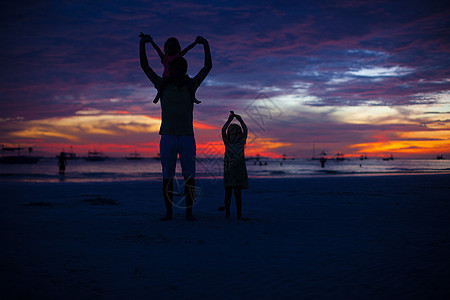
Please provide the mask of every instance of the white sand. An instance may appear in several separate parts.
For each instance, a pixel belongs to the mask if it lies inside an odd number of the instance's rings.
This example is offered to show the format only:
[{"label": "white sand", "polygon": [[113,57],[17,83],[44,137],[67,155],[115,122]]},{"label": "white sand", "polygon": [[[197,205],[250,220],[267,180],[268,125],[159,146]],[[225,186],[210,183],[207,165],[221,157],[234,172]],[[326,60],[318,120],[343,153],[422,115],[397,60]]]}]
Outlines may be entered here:
[{"label": "white sand", "polygon": [[222,180],[200,180],[201,196],[194,210],[197,222],[185,222],[183,209],[175,209],[175,219],[168,222],[158,221],[164,210],[159,182],[77,183],[34,183],[0,182],[2,192],[0,225],[2,242],[1,251],[1,291],[3,299],[87,299],[256,298],[349,299],[449,299],[450,292],[450,175],[416,175],[410,176],[337,177],[333,178],[277,179],[250,179],[250,189],[243,192],[243,216],[250,220],[236,221],[234,201],[232,205],[232,219],[225,219],[223,211],[217,209],[223,205]]}]

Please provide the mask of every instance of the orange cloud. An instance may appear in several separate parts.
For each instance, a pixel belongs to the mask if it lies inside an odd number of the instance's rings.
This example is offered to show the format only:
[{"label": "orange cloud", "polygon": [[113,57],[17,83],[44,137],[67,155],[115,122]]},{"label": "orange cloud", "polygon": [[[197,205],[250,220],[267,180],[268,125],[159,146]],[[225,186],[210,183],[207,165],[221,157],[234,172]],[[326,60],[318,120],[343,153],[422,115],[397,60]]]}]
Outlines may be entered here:
[{"label": "orange cloud", "polygon": [[[94,146],[100,151],[118,152],[131,151],[135,150],[154,157],[158,151],[159,146],[148,142],[154,139],[159,141],[159,131],[161,120],[157,118],[139,114],[135,115],[130,114],[126,111],[119,112],[92,110],[78,111],[74,116],[59,118],[50,118],[46,119],[25,121],[21,120],[8,123],[8,131],[3,132],[1,138],[6,142],[12,142],[12,144],[29,144],[42,151],[55,152],[54,147],[59,150],[67,147],[72,144],[78,148],[82,147],[87,148],[92,150]],[[213,126],[200,122],[194,122],[194,128],[201,131],[208,130],[221,131],[218,127]]]},{"label": "orange cloud", "polygon": [[159,131],[160,120],[142,115],[89,115],[85,115],[61,118],[54,118],[39,120],[25,121],[19,124],[21,128],[10,133],[11,137],[17,137],[33,139],[45,139],[58,138],[74,143],[79,143],[90,138],[88,136],[102,135],[115,136],[119,136],[131,133],[153,133]]},{"label": "orange cloud", "polygon": [[357,149],[357,153],[363,153],[379,155],[384,155],[387,153],[410,154],[417,154],[422,155],[429,154],[446,153],[450,152],[450,131],[446,130],[439,131],[426,131],[404,132],[396,133],[395,137],[386,138],[386,136],[377,136],[378,142],[365,143],[350,145],[349,148]]},{"label": "orange cloud", "polygon": [[208,130],[220,130],[220,128],[215,126],[210,125],[203,123],[195,121],[193,122],[193,126],[195,129]]}]

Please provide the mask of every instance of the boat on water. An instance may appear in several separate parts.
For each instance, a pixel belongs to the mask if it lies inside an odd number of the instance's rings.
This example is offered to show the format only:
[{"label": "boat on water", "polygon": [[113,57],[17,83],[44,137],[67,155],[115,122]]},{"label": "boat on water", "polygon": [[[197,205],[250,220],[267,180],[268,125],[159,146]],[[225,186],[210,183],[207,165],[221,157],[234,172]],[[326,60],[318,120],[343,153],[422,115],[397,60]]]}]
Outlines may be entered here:
[{"label": "boat on water", "polygon": [[437,160],[441,160],[445,158],[444,157],[442,153],[440,156],[439,154],[436,158]]},{"label": "boat on water", "polygon": [[344,161],[345,159],[344,154],[340,152],[339,152],[337,153],[336,154],[336,161]]},{"label": "boat on water", "polygon": [[93,151],[89,151],[88,153],[88,157],[85,157],[85,160],[90,161],[103,161],[108,158],[108,157],[101,152]]},{"label": "boat on water", "polygon": [[135,152],[130,153],[130,155],[125,158],[128,160],[141,160],[143,159],[137,151],[133,151]]},{"label": "boat on water", "polygon": [[67,152],[62,152],[59,154],[55,156],[59,159],[62,154],[64,154],[66,160],[67,159],[69,160],[76,159],[78,158],[75,153]]},{"label": "boat on water", "polygon": [[383,162],[384,161],[394,160],[394,158],[392,154],[388,157],[382,158]]},{"label": "boat on water", "polygon": [[[28,154],[30,155],[23,155],[21,154],[21,150],[25,150],[26,149],[19,146],[17,147],[4,147],[4,145],[2,145],[2,150],[1,148],[2,156],[0,162],[4,164],[30,164],[37,163],[40,159],[41,158],[36,156],[32,156],[29,154],[33,151],[32,147],[28,147]],[[10,153],[14,154],[10,155],[4,153]]]},{"label": "boat on water", "polygon": [[72,145],[69,152],[64,151],[64,148],[63,151],[59,154],[55,156],[58,158],[64,153],[65,159],[72,160],[70,159],[75,159],[79,158],[77,157],[75,152],[73,150]]}]

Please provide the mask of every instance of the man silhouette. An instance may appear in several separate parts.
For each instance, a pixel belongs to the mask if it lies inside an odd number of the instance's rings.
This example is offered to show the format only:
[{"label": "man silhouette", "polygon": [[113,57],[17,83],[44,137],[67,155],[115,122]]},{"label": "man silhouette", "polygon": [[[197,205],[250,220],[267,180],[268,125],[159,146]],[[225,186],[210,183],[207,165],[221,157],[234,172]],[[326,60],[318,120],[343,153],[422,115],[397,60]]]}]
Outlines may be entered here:
[{"label": "man silhouette", "polygon": [[[195,77],[187,81],[187,62],[183,57],[179,57],[171,61],[169,67],[171,79],[170,83],[164,88],[164,92],[161,95],[161,113],[162,119],[159,134],[161,135],[160,146],[160,151],[163,176],[163,193],[166,210],[166,215],[161,220],[171,220],[173,216],[172,208],[173,194],[173,180],[175,173],[177,154],[179,155],[182,169],[182,174],[185,180],[186,216],[186,220],[195,220],[192,211],[195,189],[195,164],[196,148],[193,127],[193,103],[191,98],[190,83],[196,90],[206,77],[212,67],[212,62],[209,45],[208,41],[202,37],[197,37],[198,43],[204,45],[204,66]],[[159,89],[162,78],[155,73],[148,63],[145,44],[151,42],[151,37],[147,35],[141,35],[140,46],[140,63],[143,70],[156,89]]]}]

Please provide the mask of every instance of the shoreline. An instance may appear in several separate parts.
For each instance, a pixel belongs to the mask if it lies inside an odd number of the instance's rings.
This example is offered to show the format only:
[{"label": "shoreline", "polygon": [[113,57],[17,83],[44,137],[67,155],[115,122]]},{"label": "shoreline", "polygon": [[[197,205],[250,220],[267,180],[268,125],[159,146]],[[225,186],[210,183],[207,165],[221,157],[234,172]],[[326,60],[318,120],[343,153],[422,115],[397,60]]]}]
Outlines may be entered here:
[{"label": "shoreline", "polygon": [[[149,176],[123,176],[101,177],[96,177],[95,174],[90,176],[75,177],[70,174],[62,175],[55,173],[54,175],[40,174],[0,174],[0,182],[10,182],[51,183],[57,183],[70,182],[74,183],[109,182],[114,182],[118,183],[123,182],[151,182],[160,181],[163,175],[159,174],[153,174]],[[276,173],[269,175],[248,175],[249,179],[257,180],[262,179],[272,180],[295,179],[322,178],[357,177],[368,177],[403,176],[419,176],[450,175],[450,170],[445,170],[432,172],[426,171],[419,171],[413,172],[409,171],[401,172],[342,172],[326,171],[319,171],[315,174],[307,174],[303,175],[291,174],[284,174]],[[223,176],[217,176],[203,175],[197,175],[196,179],[201,180],[223,180]],[[182,178],[181,173],[177,173],[175,177]]]}]

